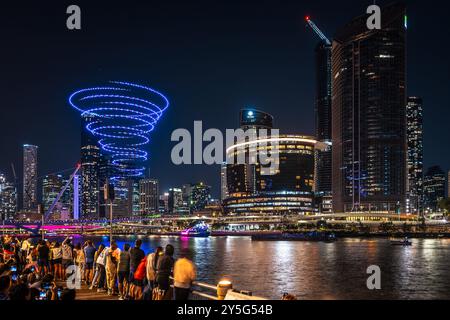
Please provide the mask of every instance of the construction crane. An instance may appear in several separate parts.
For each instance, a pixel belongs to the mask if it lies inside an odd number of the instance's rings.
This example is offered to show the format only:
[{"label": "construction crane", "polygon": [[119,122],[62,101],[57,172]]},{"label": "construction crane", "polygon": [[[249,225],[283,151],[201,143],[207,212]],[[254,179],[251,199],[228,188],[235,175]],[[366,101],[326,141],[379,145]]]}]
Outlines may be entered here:
[{"label": "construction crane", "polygon": [[82,164],[78,163],[75,170],[72,174],[69,179],[65,185],[59,193],[56,198],[51,205],[43,217],[43,223],[48,220],[54,209],[56,205],[59,201],[62,196],[80,169]]},{"label": "construction crane", "polygon": [[317,26],[310,18],[310,16],[306,16],[305,19],[306,21],[309,25],[315,32],[320,38],[323,41],[328,45],[331,45],[331,41],[327,38]]}]

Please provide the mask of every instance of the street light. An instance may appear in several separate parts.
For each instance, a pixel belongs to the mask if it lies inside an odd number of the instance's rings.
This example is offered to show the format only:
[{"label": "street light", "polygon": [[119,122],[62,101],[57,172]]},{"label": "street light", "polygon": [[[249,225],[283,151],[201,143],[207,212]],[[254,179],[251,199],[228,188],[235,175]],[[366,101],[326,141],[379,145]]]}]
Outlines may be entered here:
[{"label": "street light", "polygon": [[115,197],[114,186],[114,185],[109,183],[109,179],[108,178],[104,186],[104,198],[105,202],[109,200],[110,210],[110,246],[112,242],[112,236],[113,228],[112,224],[113,216],[113,202]]},{"label": "street light", "polygon": [[220,281],[219,282],[217,286],[217,292],[218,300],[224,300],[228,292],[228,291],[232,289],[232,283],[230,280],[224,279]]}]

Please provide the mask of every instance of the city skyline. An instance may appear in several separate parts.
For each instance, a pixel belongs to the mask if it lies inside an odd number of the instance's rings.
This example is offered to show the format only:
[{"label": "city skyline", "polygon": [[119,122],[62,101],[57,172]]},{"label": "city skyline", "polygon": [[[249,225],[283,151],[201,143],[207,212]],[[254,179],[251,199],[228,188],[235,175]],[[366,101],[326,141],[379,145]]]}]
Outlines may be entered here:
[{"label": "city skyline", "polygon": [[[37,84],[35,75],[28,77],[24,84],[39,101],[38,105],[43,114],[49,114],[43,123],[41,112],[34,114],[29,106],[37,105],[20,98],[16,102],[10,92],[4,98],[21,112],[20,123],[27,124],[19,133],[10,130],[14,137],[2,137],[1,144],[6,151],[0,162],[0,171],[12,179],[10,163],[14,163],[16,169],[21,167],[21,144],[31,143],[39,146],[39,159],[38,172],[40,177],[74,166],[79,159],[80,136],[78,115],[67,107],[67,97],[72,89],[81,88],[88,82],[99,79],[103,81],[120,77],[147,83],[165,92],[174,103],[155,132],[149,149],[151,159],[148,163],[152,178],[158,179],[163,190],[202,180],[211,185],[214,198],[220,198],[220,166],[176,167],[170,163],[170,134],[176,127],[192,129],[193,120],[202,119],[208,127],[227,128],[237,127],[239,110],[250,105],[273,114],[276,119],[275,126],[282,129],[282,133],[295,132],[310,134],[314,132],[314,79],[314,50],[317,40],[304,22],[304,14],[311,15],[330,38],[334,37],[337,27],[365,11],[365,4],[354,6],[344,1],[339,8],[330,6],[320,9],[318,5],[285,4],[273,12],[269,12],[267,4],[253,13],[251,4],[241,4],[231,3],[229,8],[223,4],[224,13],[219,14],[210,7],[204,6],[205,12],[193,21],[191,16],[195,6],[183,16],[199,34],[190,45],[182,42],[189,54],[186,59],[196,57],[209,57],[213,60],[225,58],[225,65],[216,65],[219,82],[211,85],[205,84],[205,79],[215,79],[214,73],[210,72],[212,62],[193,59],[191,65],[171,66],[165,74],[156,65],[165,51],[178,46],[178,42],[162,42],[155,53],[149,53],[151,59],[141,56],[136,63],[128,63],[119,69],[113,65],[119,57],[100,59],[103,49],[88,55],[93,61],[86,65],[87,58],[82,58],[79,66],[83,72],[93,76],[91,81],[77,72],[61,81],[61,75],[57,70],[58,66],[69,65],[72,58],[69,51],[77,45],[81,48],[97,38],[89,28],[97,28],[109,48],[114,44],[115,39],[108,38],[108,33],[87,17],[81,35],[73,35],[57,28],[47,37],[61,40],[65,47],[57,53],[68,56],[60,63],[53,63],[41,53],[26,34],[23,46],[29,45],[30,52],[20,57],[36,71],[43,71],[42,67],[35,66],[36,62],[42,60],[49,72],[46,78],[52,91]],[[440,53],[431,48],[425,53],[419,44],[424,31],[419,29],[431,30],[430,26],[425,26],[419,15],[421,4],[414,1],[407,1],[410,27],[408,34],[408,87],[407,94],[422,97],[424,102],[424,156],[425,168],[438,164],[446,171],[450,168],[449,151],[439,149],[446,141],[445,127],[439,125],[449,112],[445,105],[448,93],[444,90],[439,90],[440,83],[445,83],[445,75],[439,73],[449,61],[440,60]],[[431,85],[421,77],[424,71],[419,62],[431,54],[435,56],[434,63],[442,62],[435,75],[436,81]],[[230,26],[233,37],[224,34],[225,21],[217,21],[210,32],[201,31],[204,22],[211,19],[207,14],[215,13],[214,18],[232,14],[236,22]],[[145,23],[140,31],[133,22],[128,26],[121,22],[115,30],[138,38],[150,31]],[[14,70],[17,74],[6,68],[5,78],[13,79],[3,88],[11,88],[11,92],[19,90],[15,78],[28,73],[25,69]],[[224,45],[242,45],[243,40],[253,39],[254,49],[247,46],[242,47],[244,59],[226,51]],[[257,68],[275,68],[275,78],[259,80],[261,73]],[[166,35],[175,36],[172,32],[162,27],[151,31],[161,41]],[[35,31],[36,35],[51,28],[56,21],[50,20]],[[11,110],[11,122],[5,124],[6,129],[17,124],[17,111]],[[208,41],[208,54],[199,56],[200,51],[198,47],[204,40]],[[137,13],[139,6],[129,9],[139,22],[144,22],[145,15]],[[172,23],[181,15],[182,7],[170,12]],[[86,4],[83,8],[95,16],[98,6]],[[168,13],[172,7],[163,5],[158,10],[161,16]],[[194,70],[201,72],[194,76],[197,85],[183,86],[195,74]],[[214,90],[200,101],[195,97],[208,90]],[[242,89],[238,89],[230,80],[237,77]],[[133,42],[135,50],[144,49],[139,41]],[[270,18],[272,23],[263,25],[262,18]],[[10,28],[17,28],[16,24],[6,18]],[[57,157],[53,156],[51,150],[57,148],[60,152]],[[145,73],[138,70],[138,64],[143,62]],[[235,72],[228,72],[224,69],[235,65]],[[9,57],[10,50],[1,54],[4,59]],[[118,7],[113,6],[111,15],[117,14]],[[442,23],[439,19],[434,19],[433,26]],[[17,44],[14,39],[6,38],[9,42]],[[282,63],[278,62],[282,56],[287,60]],[[233,8],[240,8],[242,12],[234,12]],[[58,10],[57,5],[48,12]],[[212,113],[211,105],[217,106]],[[285,108],[281,112],[280,103]]]},{"label": "city skyline", "polygon": [[[161,299],[184,304],[173,314],[197,318],[223,315],[274,316],[279,308],[271,301],[369,301],[450,299],[450,157],[448,121],[450,117],[450,64],[446,8],[420,0],[312,1],[284,0],[147,1],[79,0],[75,3],[8,3],[0,13],[2,110],[0,144],[0,300],[18,301],[145,301],[156,305]],[[207,306],[207,301],[221,301],[222,310]],[[163,306],[167,316],[173,311]]]}]

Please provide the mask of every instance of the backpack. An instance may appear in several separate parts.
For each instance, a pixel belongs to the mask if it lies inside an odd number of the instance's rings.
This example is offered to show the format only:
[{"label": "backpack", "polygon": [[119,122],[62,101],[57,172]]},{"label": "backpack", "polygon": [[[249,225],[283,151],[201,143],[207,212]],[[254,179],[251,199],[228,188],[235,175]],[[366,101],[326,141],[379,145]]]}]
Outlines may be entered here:
[{"label": "backpack", "polygon": [[144,257],[139,264],[134,274],[134,279],[136,280],[143,281],[146,275],[146,263],[147,259],[148,258]]}]

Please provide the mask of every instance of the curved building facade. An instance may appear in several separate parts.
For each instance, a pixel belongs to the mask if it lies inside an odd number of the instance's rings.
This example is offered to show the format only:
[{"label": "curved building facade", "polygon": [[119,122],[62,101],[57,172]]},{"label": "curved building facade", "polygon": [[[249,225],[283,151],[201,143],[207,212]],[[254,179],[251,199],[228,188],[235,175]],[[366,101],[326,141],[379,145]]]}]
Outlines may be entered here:
[{"label": "curved building facade", "polygon": [[[227,157],[237,157],[240,152],[248,152],[249,148],[256,145],[259,151],[265,151],[278,158],[278,168],[268,176],[268,169],[260,164],[242,166],[228,167],[227,174],[227,185],[229,196],[223,203],[226,213],[233,214],[250,214],[265,213],[278,214],[289,213],[310,214],[314,212],[314,152],[318,142],[312,137],[293,135],[281,135],[275,138],[265,139],[263,144],[260,140],[248,141],[245,149],[232,146],[227,151]],[[248,184],[252,184],[253,188],[249,188]]]}]

